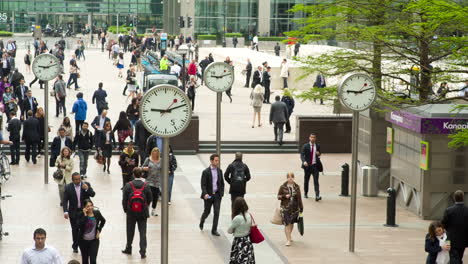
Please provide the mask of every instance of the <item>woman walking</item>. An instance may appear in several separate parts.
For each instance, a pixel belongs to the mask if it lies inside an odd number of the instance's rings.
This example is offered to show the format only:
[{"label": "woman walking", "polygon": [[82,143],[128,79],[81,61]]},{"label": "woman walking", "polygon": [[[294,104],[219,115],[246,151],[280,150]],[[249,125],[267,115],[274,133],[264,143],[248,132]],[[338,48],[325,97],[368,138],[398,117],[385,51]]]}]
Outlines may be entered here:
[{"label": "woman walking", "polygon": [[113,129],[113,134],[116,130],[117,131],[119,146],[119,150],[122,151],[124,147],[124,143],[127,137],[129,137],[133,138],[133,133],[132,126],[129,119],[128,118],[126,112],[122,111],[121,110],[119,117],[119,118],[115,125]]},{"label": "woman walking", "polygon": [[24,58],[24,62],[26,67],[26,73],[31,73],[31,56],[30,51],[28,48],[27,53]]},{"label": "woman walking", "polygon": [[174,177],[174,173],[177,168],[177,160],[174,154],[171,146],[169,146],[169,205],[171,205],[172,190],[173,186]]},{"label": "woman walking", "polygon": [[[38,151],[39,155],[41,154],[43,149],[44,149],[44,142],[45,134],[44,127],[45,125],[44,110],[42,107],[38,107],[35,116],[37,120],[38,118],[39,124],[39,128],[40,140],[38,146]],[[50,128],[49,131],[50,133]]]},{"label": "woman walking", "polygon": [[[99,142],[102,142],[100,147],[98,147],[102,150],[102,154],[105,159],[104,163],[103,172],[105,172],[107,168],[107,170],[108,174],[110,174],[110,163],[112,155],[112,151],[115,146],[115,140],[114,133],[112,129],[111,123],[109,121],[105,123],[102,135],[102,137]],[[106,166],[107,163],[107,167]]]},{"label": "woman walking", "polygon": [[303,212],[303,206],[300,189],[299,185],[295,183],[294,178],[294,174],[290,171],[287,175],[287,180],[279,189],[277,198],[281,201],[281,212],[283,223],[285,226],[285,233],[287,241],[286,246],[291,246],[291,234],[293,230],[294,224],[298,221],[299,214]]},{"label": "woman walking", "polygon": [[280,76],[283,80],[283,89],[286,88],[288,88],[288,84],[289,70],[289,64],[286,58],[284,58],[281,64],[280,69]]},{"label": "woman walking", "polygon": [[248,206],[245,201],[243,197],[239,197],[234,200],[232,208],[232,219],[231,224],[228,230],[228,233],[233,234],[234,238],[232,244],[230,258],[230,264],[250,264],[255,263],[254,248],[249,236],[252,224],[252,219],[250,213],[248,213]]},{"label": "woman walking", "polygon": [[142,166],[143,170],[147,172],[147,176],[146,181],[150,187],[152,194],[153,199],[152,204],[152,208],[151,215],[158,216],[156,212],[157,203],[159,198],[160,193],[161,169],[162,164],[161,163],[160,154],[160,150],[156,147],[151,150],[150,157],[146,158]]},{"label": "woman walking", "polygon": [[195,76],[192,76],[187,84],[187,94],[188,98],[191,100],[192,111],[194,111],[195,100],[196,90],[196,80]]},{"label": "woman walking", "polygon": [[[226,58],[224,62],[225,63],[234,68],[233,62],[231,60],[229,56],[227,57]],[[232,103],[232,95],[231,91],[232,87],[230,87],[227,91],[226,89],[226,94],[229,98],[230,99],[230,103]]]},{"label": "woman walking", "polygon": [[140,117],[139,110],[139,102],[137,98],[133,98],[130,105],[127,108],[126,113],[131,124],[132,128],[134,128],[136,122],[138,121]]},{"label": "woman walking", "polygon": [[74,165],[73,159],[71,157],[71,149],[65,146],[61,151],[60,154],[55,163],[55,166],[62,171],[63,175],[63,179],[55,179],[55,180],[58,184],[60,202],[61,207],[63,202],[64,196],[64,191],[65,185],[72,182],[72,178],[71,176]]},{"label": "woman walking", "polygon": [[71,125],[71,121],[70,121],[69,117],[64,117],[63,121],[59,128],[64,128],[65,130],[65,136],[68,137],[73,141],[74,139],[73,133],[73,129]]},{"label": "woman walking", "polygon": [[121,51],[118,56],[117,65],[117,67],[119,71],[118,78],[122,78],[123,74],[122,75],[122,70],[124,67],[124,55]]},{"label": "woman walking", "polygon": [[258,117],[258,127],[262,127],[261,120],[261,109],[263,104],[264,98],[264,91],[263,86],[259,85],[258,83],[252,91],[250,97],[252,101],[253,111],[254,109],[252,128],[256,127],[255,126],[255,121],[257,115]]},{"label": "woman walking", "polygon": [[[127,85],[127,90],[129,91],[129,95],[127,97],[127,101],[129,97],[133,98],[135,97],[136,87],[136,77],[135,68],[131,66],[129,71],[127,71],[127,79],[126,77]],[[125,89],[124,92],[125,94]]]},{"label": "woman walking", "polygon": [[428,254],[426,260],[426,264],[448,264],[450,260],[449,252],[450,250],[450,244],[446,243],[447,235],[443,227],[442,223],[438,221],[434,221],[429,225],[428,232],[425,239],[425,250]]},{"label": "woman walking", "polygon": [[82,206],[83,209],[78,216],[78,223],[79,245],[82,257],[82,264],[97,264],[96,260],[99,248],[100,240],[100,235],[104,226],[106,221],[99,210],[94,206],[93,202],[89,199],[85,199]]},{"label": "woman walking", "polygon": [[67,88],[71,88],[69,87],[73,84],[75,84],[75,90],[79,89],[78,82],[78,74],[79,68],[77,65],[76,60],[72,60],[70,65],[70,69],[69,71],[70,75],[67,84]]}]

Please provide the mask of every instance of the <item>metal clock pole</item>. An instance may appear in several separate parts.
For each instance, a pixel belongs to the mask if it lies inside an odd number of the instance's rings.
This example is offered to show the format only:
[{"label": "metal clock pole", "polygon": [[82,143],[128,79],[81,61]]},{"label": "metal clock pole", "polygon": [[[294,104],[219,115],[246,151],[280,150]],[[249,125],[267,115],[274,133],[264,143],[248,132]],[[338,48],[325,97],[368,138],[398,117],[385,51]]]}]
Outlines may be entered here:
[{"label": "metal clock pole", "polygon": [[168,264],[168,243],[169,245],[168,238],[168,221],[169,208],[168,204],[169,200],[169,148],[170,137],[163,137],[163,147],[162,154],[163,152],[162,163],[162,190],[163,188],[162,197],[162,206],[161,235],[161,264]]},{"label": "metal clock pole", "polygon": [[217,94],[216,119],[216,153],[219,157],[219,167],[221,167],[221,148],[220,144],[221,132],[221,106],[222,92],[218,92],[215,94]]},{"label": "metal clock pole", "polygon": [[[49,144],[48,137],[48,127],[49,129],[48,122],[49,109],[48,104],[48,96],[49,90],[48,85],[48,81],[44,81],[45,88],[44,89],[44,106],[45,110],[44,117],[44,184],[48,184],[48,173],[49,168],[48,159]],[[40,148],[38,151],[40,152]]]},{"label": "metal clock pole", "polygon": [[356,214],[357,187],[357,171],[358,143],[359,121],[359,111],[353,111],[352,140],[352,167],[351,188],[351,192],[350,227],[350,232],[349,251],[354,253],[355,245],[355,236]]}]

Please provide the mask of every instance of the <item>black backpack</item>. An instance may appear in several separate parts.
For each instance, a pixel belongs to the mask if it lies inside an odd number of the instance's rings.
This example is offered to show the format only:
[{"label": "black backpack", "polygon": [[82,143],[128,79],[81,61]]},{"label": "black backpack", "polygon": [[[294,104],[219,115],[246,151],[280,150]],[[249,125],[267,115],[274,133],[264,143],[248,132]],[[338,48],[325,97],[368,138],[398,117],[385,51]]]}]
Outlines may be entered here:
[{"label": "black backpack", "polygon": [[246,177],[245,172],[245,168],[244,164],[233,164],[233,170],[230,184],[231,186],[231,191],[236,192],[244,192],[245,190],[245,179]]}]

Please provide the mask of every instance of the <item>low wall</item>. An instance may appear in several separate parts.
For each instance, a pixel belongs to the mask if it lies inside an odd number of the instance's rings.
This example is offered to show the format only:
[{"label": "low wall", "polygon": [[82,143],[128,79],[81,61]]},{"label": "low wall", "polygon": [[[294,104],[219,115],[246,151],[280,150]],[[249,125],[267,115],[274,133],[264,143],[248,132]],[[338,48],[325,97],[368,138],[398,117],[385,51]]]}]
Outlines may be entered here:
[{"label": "low wall", "polygon": [[170,139],[170,144],[175,152],[180,154],[193,154],[199,152],[199,116],[193,115],[190,123],[186,130],[180,134]]},{"label": "low wall", "polygon": [[304,115],[298,115],[296,118],[296,129],[297,127],[296,139],[299,147],[298,152],[302,151],[302,146],[308,142],[309,135],[312,133],[317,133],[317,140],[321,145],[323,153],[351,153],[352,133],[352,115],[343,115],[339,116],[333,115],[324,116]]}]

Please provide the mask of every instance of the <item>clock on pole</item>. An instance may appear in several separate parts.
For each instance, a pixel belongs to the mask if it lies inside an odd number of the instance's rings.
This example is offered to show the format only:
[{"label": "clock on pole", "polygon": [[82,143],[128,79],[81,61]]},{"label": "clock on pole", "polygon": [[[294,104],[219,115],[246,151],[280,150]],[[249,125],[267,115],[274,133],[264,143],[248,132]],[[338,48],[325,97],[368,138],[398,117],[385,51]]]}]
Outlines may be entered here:
[{"label": "clock on pole", "polygon": [[[43,53],[45,54],[38,55],[34,60],[32,64],[32,70],[36,78],[44,82],[45,89],[44,90],[44,107],[45,113],[44,120],[45,124],[48,124],[48,115],[49,111],[48,102],[48,81],[52,80],[60,74],[62,67],[58,58],[53,55],[48,53]],[[48,141],[48,126],[44,126],[44,142],[46,143],[44,146],[44,183],[47,184],[48,182],[48,152],[49,148]]]},{"label": "clock on pole", "polygon": [[162,159],[162,209],[161,232],[161,263],[168,264],[168,214],[169,212],[168,207],[169,197],[168,193],[169,181],[169,138],[177,135],[183,132],[188,126],[191,120],[192,113],[189,99],[185,93],[176,86],[163,84],[154,87],[148,90],[142,97],[140,108],[140,115],[143,125],[151,134],[159,136],[163,138],[163,149],[159,152],[163,154]]},{"label": "clock on pole", "polygon": [[359,112],[366,110],[372,106],[376,99],[377,91],[373,80],[369,75],[361,73],[351,73],[346,75],[345,75],[338,86],[338,96],[342,104],[353,111],[352,152],[351,196],[350,217],[349,251],[354,253],[355,245],[355,233],[356,216],[357,176],[358,142],[359,126]]}]

